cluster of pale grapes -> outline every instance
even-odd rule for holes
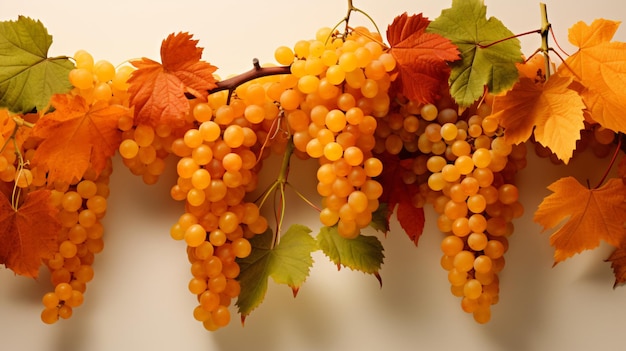
[[[461,298],[462,310],[472,314],[478,323],[487,323],[491,316],[491,306],[499,300],[498,274],[504,267],[504,254],[508,247],[508,238],[513,232],[512,220],[523,215],[523,208],[518,199],[518,190],[514,183],[515,173],[526,165],[526,145],[511,145],[505,141],[497,121],[490,117],[490,96],[479,105],[465,110],[461,115],[449,98],[444,97],[434,104],[422,104],[411,101],[404,101],[386,117],[377,132],[378,145],[374,150],[379,153],[401,154],[403,158],[413,159],[411,163],[403,162],[405,166],[401,175],[402,182],[417,187],[411,200],[415,208],[431,204],[438,215],[437,227],[445,235],[441,243],[442,256],[441,265],[448,273],[452,294]]]

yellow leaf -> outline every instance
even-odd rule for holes
[[[558,72],[565,76],[574,76],[584,88],[581,94],[593,120],[605,127],[618,132],[626,133],[626,120],[623,113],[626,109],[626,43],[611,41],[618,27],[620,22],[601,19],[597,19],[589,26],[583,22],[579,22],[570,28],[569,35],[570,42],[579,47],[578,51],[567,59],[559,68]]]
[[[564,163],[568,163],[576,146],[576,141],[580,139],[580,130],[584,128],[584,120],[583,111],[585,107],[579,94],[575,91],[569,88],[572,78],[553,74],[545,83],[537,82],[534,78],[522,77],[514,87],[505,96],[497,96],[494,100],[493,115],[505,129],[504,134],[506,140],[512,143],[518,144],[529,139],[534,130],[535,140],[552,150]]]

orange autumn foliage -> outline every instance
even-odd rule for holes
[[[493,115],[505,129],[505,140],[517,144],[528,140],[533,133],[536,141],[549,148],[566,164],[571,158],[576,147],[576,141],[580,139],[580,132],[584,127],[584,120],[583,111],[585,107],[578,93],[570,88],[573,79],[569,77],[563,77],[558,74],[553,74],[545,83],[523,75],[512,89],[503,96],[497,96],[494,100]]]
[[[192,40],[192,35],[185,33],[179,33],[170,35],[162,42],[161,51],[161,63],[145,58],[131,62],[137,69],[128,80],[129,85],[130,105],[134,107],[135,119],[135,125],[144,124],[155,126],[161,123],[179,125],[184,121],[184,116],[188,113],[189,105],[185,93],[189,93],[197,98],[206,99],[209,90],[217,86],[213,73],[217,68],[201,60],[203,49],[196,46],[198,40]]]
[[[613,246],[619,246],[626,237],[626,231],[624,227],[624,221],[626,217],[626,204],[625,200],[626,188],[622,180],[617,178],[610,179],[602,186],[596,189],[589,189],[583,186],[574,177],[566,177],[558,180],[548,187],[553,193],[545,198],[539,206],[534,215],[534,220],[540,224],[546,229],[555,227],[565,220],[562,226],[551,235],[550,243],[555,249],[554,257],[556,264],[582,251],[592,249],[598,246],[602,240]]]
[[[569,39],[571,43],[579,47],[578,51],[569,57],[559,68],[559,73],[564,76],[571,76],[581,83],[580,93],[594,121],[609,129],[619,132],[626,133],[626,120],[623,115],[626,108],[626,43],[611,41],[619,26],[619,22],[599,18],[588,25],[580,21],[569,29]]]
[[[51,100],[51,105],[55,108],[53,112],[43,115],[33,128],[32,135],[43,140],[32,158],[32,165],[48,172],[48,185],[58,181],[68,185],[79,179],[90,166],[98,175],[105,167],[108,159],[114,155],[121,141],[121,131],[117,128],[119,118],[128,113],[128,109],[120,105],[110,105],[106,102],[98,101],[90,105],[81,96],[61,95],[54,95]]]

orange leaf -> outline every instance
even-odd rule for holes
[[[431,22],[421,14],[409,16],[405,13],[396,17],[387,30],[387,38],[391,47],[390,52],[396,60],[403,94],[409,99],[424,103],[432,103],[440,97],[440,92],[446,88],[450,70],[446,62],[460,59],[457,47],[448,39],[438,34],[424,32]]]
[[[146,58],[131,62],[137,68],[133,73],[128,81],[129,85],[130,103],[135,109],[135,124],[149,124],[153,126],[162,123],[179,125],[184,122],[184,116],[188,113],[189,105],[185,93],[189,93],[198,98],[206,98],[209,90],[216,87],[214,74],[216,67],[200,60],[203,49],[196,46],[198,40],[192,40],[192,35],[185,33],[178,33],[169,35],[161,44],[161,56],[162,64]]]
[[[583,103],[578,93],[569,88],[572,78],[554,74],[544,84],[538,83],[534,79],[522,77],[510,91],[504,96],[496,96],[494,100],[493,115],[505,129],[504,135],[506,140],[512,143],[518,144],[529,139],[534,130],[535,139],[543,145],[551,149],[564,163],[568,163],[576,147],[576,142],[580,137],[580,130],[584,129]]]
[[[610,42],[621,22],[598,19],[589,26],[583,22],[578,22],[569,29],[569,39],[571,43],[579,47],[578,51],[567,59],[559,68],[559,72],[566,76],[575,76],[585,88],[581,94],[586,105],[590,111],[592,119],[605,127],[618,132],[626,133],[626,120],[623,116],[623,112],[626,108],[626,43],[620,42]]]
[[[524,77],[533,79],[536,83],[541,83],[545,81],[545,60],[544,56],[540,54],[536,54],[529,59],[523,63],[516,63],[518,70],[520,78]]]
[[[105,168],[108,158],[114,156],[121,140],[121,133],[118,127],[118,121],[120,117],[128,113],[127,109],[119,105],[111,105],[101,100],[90,106],[81,96],[59,95],[54,95],[51,100],[51,104],[56,108],[54,112],[42,116],[33,129],[33,134],[43,140],[36,150],[32,161],[33,166],[42,167],[42,171],[48,171],[48,184],[58,181],[68,184],[81,178],[86,170],[90,167],[98,174]]]
[[[602,239],[613,246],[618,246],[625,237],[624,222],[626,218],[625,187],[621,179],[614,178],[598,189],[590,189],[583,187],[574,177],[567,177],[558,180],[548,187],[553,193],[545,198],[539,206],[534,215],[534,221],[542,225],[545,229],[554,227],[567,218],[563,226],[554,232],[550,238],[551,245],[555,247],[555,264],[567,258],[584,250],[596,248]]]
[[[49,203],[50,190],[41,189],[28,193],[18,210],[14,210],[6,196],[0,193],[0,263],[11,269],[17,274],[35,278],[37,277],[42,258],[50,258],[57,251],[57,235],[61,227],[56,217],[57,209]]]
[[[615,277],[614,289],[618,285],[626,282],[626,248],[622,247],[618,247],[620,248],[616,248],[606,260],[607,262],[611,262],[611,267],[613,270]]]

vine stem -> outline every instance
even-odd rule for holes
[[[295,146],[291,137],[290,139],[289,137],[277,178],[261,195],[259,199],[257,199],[259,208],[263,207],[266,201],[271,194],[275,194],[278,190],[279,200],[278,213],[276,214],[277,226],[272,247],[276,245],[282,229],[282,224],[284,219],[285,209],[285,188],[288,184],[288,176],[291,157],[295,149]],[[274,206],[275,210],[276,206]]]
[[[346,16],[337,23],[331,30],[331,34],[344,22],[346,26],[344,32],[344,37],[348,35],[349,31],[352,29],[349,25],[349,22],[352,12],[357,12],[361,14],[367,18],[372,24],[379,35],[381,34],[380,30],[373,18],[368,14],[364,11],[354,6],[352,0],[348,0],[348,8]]]
[[[511,39],[520,37],[532,34],[537,34],[541,33],[541,29],[536,29],[538,30],[533,30],[517,34],[507,37],[491,42],[487,44],[483,44],[477,43],[476,46],[482,49],[488,48],[502,42],[504,42]]]
[[[15,184],[14,184],[11,196],[11,206],[14,211],[18,211],[19,199],[21,195],[21,189],[17,185],[17,180],[21,175],[23,170],[27,163],[25,162],[22,154],[19,149],[17,142],[16,136],[20,127],[34,128],[34,123],[29,122],[18,116],[13,116],[12,118],[15,124],[15,125],[10,136],[2,146],[0,149],[0,152],[3,152],[7,146],[9,142],[13,142],[14,149],[18,162],[16,180]]]
[[[541,18],[542,22],[540,33],[541,35],[541,50],[544,56],[545,60],[545,75],[547,80],[550,77],[551,65],[549,54],[550,49],[548,40],[551,30],[551,25],[548,20],[547,9],[547,5],[544,3],[540,3]]]
[[[618,143],[609,164],[602,177],[597,184],[593,189],[598,189],[604,182],[608,176],[608,175],[614,164],[621,149],[623,139],[624,138],[620,136],[618,140]]]
[[[208,94],[212,94],[224,90],[228,90],[229,94],[227,103],[229,103],[233,92],[239,86],[249,81],[266,76],[289,74],[290,72],[290,66],[280,66],[262,67],[257,58],[253,58],[253,68],[248,71],[224,80],[218,81],[215,88],[208,90]],[[194,99],[194,96],[185,92],[185,96],[190,99]]]

